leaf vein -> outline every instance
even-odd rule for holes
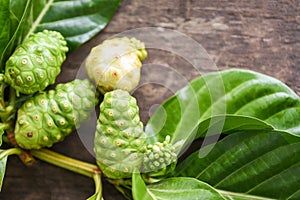
[[[249,193],[257,188],[258,188],[265,183],[273,178],[278,176],[284,172],[288,171],[289,169],[299,164],[300,164],[300,161],[297,162],[292,165],[291,165],[287,168],[283,170],[276,174],[275,174],[267,179],[263,181],[254,187],[250,189],[246,192],[244,193]]]
[[[54,0],[51,0],[47,3],[46,3],[44,7],[36,19],[32,25],[25,38],[25,39],[29,37],[31,33],[33,33],[41,21],[43,17],[49,9],[51,5],[52,5]]]

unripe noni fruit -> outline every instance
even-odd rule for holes
[[[63,36],[59,32],[53,31],[44,30],[43,32],[34,33],[23,41],[16,49],[12,55],[6,63],[5,72],[5,81],[13,87],[17,92],[17,93],[32,94],[38,91],[42,91],[48,86],[55,83],[55,80],[61,70],[61,66],[66,57],[66,53],[68,50],[67,44]]]
[[[106,176],[113,179],[130,178],[135,168],[139,169],[143,160],[144,149],[146,145],[145,134],[143,131],[143,125],[139,117],[139,109],[135,98],[130,95],[127,91],[119,90],[115,90],[105,94],[103,101],[100,106],[100,114],[97,122],[97,126],[95,136],[95,147],[94,147],[97,163]]]
[[[141,172],[145,174],[146,177],[157,177],[165,175],[173,171],[175,168],[177,161],[177,156],[176,152],[177,150],[176,148],[179,143],[175,145],[170,144],[170,136],[167,136],[164,142],[157,142],[153,144],[148,144],[145,151],[144,158],[141,170]]]
[[[42,93],[36,95],[24,102],[24,104],[18,109],[15,131],[15,138],[18,145],[25,149],[38,149],[44,147],[50,147],[55,143],[63,140],[68,135],[74,131],[76,127],[79,127],[80,123],[89,119],[91,112],[93,111],[98,99],[93,84],[88,80],[82,80],[76,79],[70,82],[58,84],[55,89]]]
[[[147,52],[146,52],[144,43],[134,38],[121,37],[123,38],[115,38],[106,40],[102,43],[92,49],[85,62],[85,68],[90,79],[94,81],[97,85],[98,90],[103,93],[116,89],[120,89],[128,91],[132,91],[138,84],[140,80],[140,73],[142,65],[142,61],[147,57]]]

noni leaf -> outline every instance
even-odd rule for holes
[[[74,50],[79,46],[93,37],[102,30],[109,22],[117,10],[120,4],[121,0],[87,0],[83,1],[65,0],[1,0],[0,11],[0,22],[2,30],[0,36],[0,70],[4,69],[4,64],[13,51],[15,47],[19,44],[28,36],[32,33],[48,30],[58,31],[64,36],[67,41],[70,51]]]
[[[1,28],[2,28],[0,36],[0,71],[2,72],[6,61],[13,52],[15,47],[20,44],[27,34],[30,28],[28,21],[32,12],[33,0],[1,0],[0,19]]]
[[[229,132],[231,127],[235,127],[239,124],[253,124],[252,129],[255,129],[256,123],[259,127],[264,126],[266,127],[271,126],[276,129],[287,131],[294,134],[300,134],[300,97],[290,88],[280,81],[272,77],[249,70],[233,69],[218,72],[210,73],[195,79],[191,83],[164,102],[158,110],[153,114],[146,127],[146,131],[148,135],[153,135],[154,140],[163,141],[167,134],[171,136],[171,142],[175,143],[176,141],[189,138],[191,140],[210,134],[219,134],[223,132],[223,125]],[[208,130],[204,132],[200,127],[203,122]],[[217,119],[219,126],[206,126],[214,123]],[[249,125],[247,129],[252,128]]]
[[[260,130],[258,131],[242,131],[230,134],[220,141],[200,149],[187,157],[176,169],[175,176],[193,177],[208,183],[214,187],[223,191],[222,193],[234,197],[243,197],[250,200],[255,199],[300,199],[300,178],[298,175],[300,172],[300,137],[286,132],[278,131],[272,131]],[[253,197],[247,196],[252,194]]]
[[[2,183],[3,185],[3,180],[5,175],[7,160],[8,156],[6,156],[1,159],[0,160],[0,191],[1,193]],[[2,150],[0,150],[0,153],[4,151]]]
[[[159,199],[170,200],[193,200],[197,199],[202,200],[225,200],[226,198],[221,195],[218,191],[206,183],[200,181],[196,179],[187,177],[182,177],[168,178],[156,183],[147,185],[146,185],[138,172],[133,175],[132,187],[133,199],[138,200],[142,199],[149,200],[155,200]]]

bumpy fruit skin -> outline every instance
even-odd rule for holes
[[[139,169],[143,159],[144,148],[146,145],[145,134],[143,131],[143,125],[139,117],[139,109],[135,98],[130,95],[127,91],[119,90],[115,90],[105,94],[103,102],[100,105],[100,114],[97,122],[97,126],[95,136],[95,147],[94,147],[97,163],[106,176],[113,179],[130,178],[135,168]]]
[[[6,82],[16,89],[16,91],[24,94],[32,94],[38,91],[42,91],[48,86],[54,83],[57,76],[61,70],[61,66],[66,57],[66,53],[68,50],[67,44],[63,36],[59,32],[53,31],[43,30],[45,31],[33,34],[22,42],[16,49],[15,51],[6,63],[5,72],[5,78]]]
[[[167,136],[164,142],[157,142],[153,144],[149,144],[147,145],[141,170],[141,172],[145,174],[146,177],[157,177],[165,175],[174,170],[177,162],[177,154],[175,153],[177,145],[174,145],[170,144],[170,136]]]
[[[85,62],[85,67],[88,75],[97,85],[98,90],[103,94],[109,91],[116,89],[120,89],[128,91],[132,91],[138,84],[140,80],[140,73],[142,65],[142,61],[147,57],[147,52],[146,52],[144,43],[134,38],[121,37],[123,38],[115,38],[106,40],[102,43],[92,49]]]
[[[50,147],[55,143],[61,141],[85,120],[89,119],[91,112],[93,111],[98,98],[95,92],[96,90],[93,85],[89,80],[82,80],[76,79],[70,82],[58,84],[55,89],[42,93],[36,95],[24,102],[24,104],[18,109],[17,118],[15,129],[15,138],[18,145],[25,149],[38,149],[44,147]]]

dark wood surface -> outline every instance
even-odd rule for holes
[[[181,32],[201,44],[215,62],[219,70],[234,68],[250,69],[273,76],[285,83],[300,95],[300,0],[257,0],[253,1],[245,0],[234,1],[228,0],[190,0],[186,1],[174,0],[147,1],[137,0],[124,0],[120,8],[108,26],[102,32],[68,56],[68,57],[56,82],[64,82],[72,80],[76,77],[81,64],[92,47],[100,43],[105,39],[124,31],[137,28],[148,27],[161,27]],[[93,194],[94,188],[93,180],[40,161],[36,162],[32,167],[26,167],[17,158],[12,156],[9,159],[0,199],[5,200],[17,199],[28,200],[79,200],[84,199]],[[154,84],[149,84],[137,89],[133,95],[137,98],[141,111],[141,119],[145,124],[148,120],[151,106],[160,103],[174,93],[167,88]],[[198,76],[184,59],[167,52],[151,49],[145,63],[161,65],[174,68],[189,81]],[[94,158],[86,149],[75,132],[61,143],[53,145],[53,150],[78,159],[94,163]],[[125,199],[109,184],[104,181],[104,196],[106,200]],[[168,80],[176,84],[178,80]],[[186,44],[180,44],[184,50]]]

